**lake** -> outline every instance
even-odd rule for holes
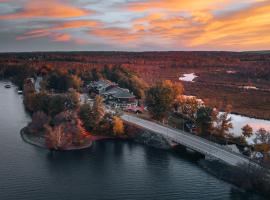
[[[231,117],[232,121],[233,128],[231,130],[234,136],[238,136],[242,135],[242,127],[248,124],[249,125],[252,127],[254,134],[249,138],[248,138],[247,142],[251,144],[255,143],[253,141],[256,135],[255,136],[255,132],[262,128],[267,129],[265,130],[270,131],[270,122],[269,120],[257,119],[244,116],[240,115],[232,114],[227,115],[230,117]]]
[[[195,78],[199,77],[194,74],[196,73],[191,73],[189,74],[183,74],[179,79],[179,80],[189,82],[193,82]]]
[[[19,133],[20,129],[24,127],[30,119],[24,109],[22,102],[22,96],[18,95],[14,86],[9,89],[4,88],[4,83],[0,81],[0,158],[1,162],[0,167],[0,200],[28,200],[32,199],[37,200],[92,200],[101,199],[124,200],[142,200],[146,199],[167,200],[191,199],[196,200],[261,199],[256,196],[242,192],[233,186],[218,179],[207,173],[198,166],[197,162],[192,156],[175,152],[156,149],[130,142],[114,141],[105,141],[95,143],[92,148],[80,151],[49,153],[49,151],[32,146],[23,142]]]

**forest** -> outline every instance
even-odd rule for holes
[[[150,85],[163,80],[179,81],[179,77],[183,74],[188,73],[195,73],[198,77],[192,82],[183,82],[186,95],[194,95],[202,99],[211,106],[215,106],[225,110],[225,105],[230,104],[233,108],[233,113],[264,119],[270,119],[270,52],[260,52],[42,52],[20,53],[6,53],[0,54],[0,75],[5,76],[2,69],[10,66],[23,66],[26,71],[30,68],[41,69],[46,70],[50,68],[66,69],[85,74],[88,71],[94,69],[101,71],[106,66],[110,68],[114,66],[121,66],[133,71],[146,82]],[[21,70],[21,67],[17,67],[17,71]],[[9,73],[7,69],[4,73]],[[113,79],[116,77],[108,77]]]

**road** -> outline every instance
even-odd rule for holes
[[[158,134],[162,135],[172,141],[180,144],[205,155],[221,160],[230,165],[236,166],[241,163],[245,163],[248,164],[249,162],[248,158],[247,158],[242,155],[238,153],[233,152],[220,145],[202,138],[180,130],[178,130],[161,125],[157,123],[146,120],[133,116],[125,114],[120,117],[125,121],[149,130]]]

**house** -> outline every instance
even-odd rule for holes
[[[126,89],[116,86],[115,86],[111,88],[101,93],[101,94],[105,99],[106,102],[110,105],[117,108],[126,108],[130,106],[135,106],[137,105],[137,101],[135,96],[131,93],[130,93],[128,89]]]
[[[119,87],[116,83],[111,82],[107,80],[101,80],[91,83],[91,87],[94,92],[102,96],[107,104],[116,108],[122,108],[124,109],[130,106],[137,106],[137,100],[135,96],[127,89]]]

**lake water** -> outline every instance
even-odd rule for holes
[[[189,74],[183,74],[179,79],[179,80],[189,82],[193,82],[195,78],[199,77],[194,74],[196,73],[191,73]]]
[[[270,131],[270,121],[268,120],[257,119],[243,116],[241,115],[229,114],[229,118],[230,116],[232,120],[233,128],[231,131],[233,134],[233,135],[238,136],[242,135],[242,127],[248,124],[249,125],[253,128],[253,132],[255,133],[257,131],[261,128],[263,128],[267,130],[268,131]],[[255,134],[248,139],[248,142],[252,144],[255,137]]]
[[[24,110],[22,103],[22,98],[16,92],[16,88],[4,89],[4,83],[0,81],[0,200],[7,200],[90,200],[102,199],[123,200],[142,200],[146,199],[165,200],[194,199],[194,200],[261,199],[252,195],[241,192],[233,186],[218,179],[208,174],[198,166],[196,161],[189,156],[170,151],[160,150],[137,144],[131,142],[111,141],[105,141],[96,143],[91,149],[81,151],[65,152],[58,152],[52,155],[46,150],[32,146],[23,142],[19,133],[20,129],[25,126],[30,119]]]

